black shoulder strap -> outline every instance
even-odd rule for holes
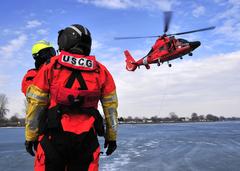
[[[77,73],[77,77],[76,77],[80,85],[79,91],[80,90],[88,90],[86,83],[80,71],[78,72]]]
[[[69,78],[65,86],[67,88],[71,88],[76,78],[78,81],[80,86],[81,87],[77,89],[82,90],[88,90],[85,80],[84,80],[82,75],[81,72],[82,71],[77,70],[73,70],[70,76],[69,77]]]
[[[28,77],[27,76],[26,81],[31,81],[35,78],[33,76],[32,77]]]

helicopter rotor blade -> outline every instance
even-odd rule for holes
[[[205,31],[213,29],[215,29],[215,26],[211,26],[213,27],[202,28],[202,29],[195,30],[184,32],[177,33],[171,34],[167,34],[167,36],[179,35],[192,33],[197,32]]]
[[[164,13],[164,34],[168,31],[170,22],[172,17],[172,11],[167,11],[165,12]],[[115,37],[114,40],[130,39],[135,39],[148,38],[152,38],[159,37],[162,35],[158,35],[156,36],[149,36],[133,37]]]
[[[127,39],[136,39],[147,38],[151,38],[160,37],[160,35],[156,35],[158,36],[148,36],[134,37],[115,37],[114,40],[118,40]]]
[[[168,31],[170,22],[172,17],[172,11],[167,11],[165,12],[164,13],[164,34]]]

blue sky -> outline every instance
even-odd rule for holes
[[[116,82],[119,100],[119,116],[126,116],[130,115],[137,116],[167,116],[169,112],[175,112],[179,115],[188,116],[193,112],[200,114],[213,114],[227,116],[238,116],[240,99],[239,81],[240,47],[240,0],[155,0],[55,0],[49,1],[45,0],[37,1],[23,0],[25,1],[9,0],[1,3],[0,12],[1,17],[0,30],[0,93],[5,93],[9,99],[10,116],[16,113],[24,117],[23,106],[23,96],[20,90],[22,78],[26,71],[34,66],[34,62],[31,56],[31,46],[37,41],[43,39],[50,41],[57,49],[57,34],[59,30],[73,24],[78,23],[84,25],[92,32],[93,46],[92,54],[96,55],[97,59],[107,66],[112,73]],[[163,28],[163,12],[167,10],[174,11],[169,33],[180,32],[212,26],[216,26],[216,30],[180,36],[191,41],[198,40],[203,44],[194,53],[192,57],[187,56],[182,60],[176,60],[172,62],[173,68],[168,68],[166,64],[159,67],[153,66],[151,70],[140,69],[133,73],[126,72],[125,68],[123,51],[128,48],[133,56],[138,59],[146,54],[156,39],[123,40],[119,41],[113,40],[114,37],[123,36],[136,36],[161,35]]]

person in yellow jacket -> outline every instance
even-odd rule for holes
[[[22,85],[21,89],[24,95],[26,96],[26,94],[28,87],[32,84],[35,77],[40,69],[41,69],[42,65],[52,57],[56,55],[56,52],[52,45],[48,42],[44,40],[39,40],[41,41],[37,41],[32,47],[32,55],[35,61],[35,68],[28,70],[26,74],[24,76],[22,81]],[[32,155],[34,155],[33,148],[34,146],[36,150],[36,148],[38,143],[37,142],[26,141],[25,143],[26,151]]]
[[[37,41],[32,47],[32,55],[35,61],[35,68],[33,68],[27,71],[27,72],[24,76],[23,80],[22,81],[22,91],[26,97],[26,92],[28,87],[32,84],[34,79],[37,74],[37,73],[43,64],[52,57],[56,55],[55,49],[53,47],[50,43],[44,40],[39,40],[41,41]]]
[[[78,24],[74,24],[60,31],[58,37],[58,42],[60,54],[51,58],[51,60],[43,66],[35,78],[33,83],[28,89],[27,96],[28,104],[26,116],[26,126],[25,131],[26,143],[39,141],[35,158],[35,171],[81,171],[79,170],[97,171],[100,151],[97,135],[105,137],[104,147],[107,148],[106,154],[111,155],[117,147],[117,127],[118,123],[117,118],[117,109],[118,103],[115,83],[110,73],[105,66],[96,60],[95,56],[90,56],[92,38],[89,30],[85,27]],[[97,108],[99,100],[101,101],[106,122],[106,132],[104,131],[103,120]]]

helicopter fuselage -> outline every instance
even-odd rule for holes
[[[126,69],[129,71],[133,71],[138,67],[142,65],[144,65],[147,69],[151,69],[149,64],[153,64],[157,63],[159,67],[161,63],[168,62],[169,67],[171,67],[171,64],[169,64],[169,61],[178,58],[182,59],[182,56],[189,54],[189,56],[192,56],[192,52],[201,45],[200,41],[195,41],[191,42],[181,38],[177,39],[174,36],[182,35],[187,34],[198,32],[206,31],[210,30],[215,29],[215,26],[208,27],[189,31],[175,33],[167,34],[169,27],[170,21],[172,16],[172,12],[170,11],[165,11],[164,14],[164,24],[163,35],[140,36],[126,37],[118,37],[114,38],[117,40],[126,39],[134,39],[151,38],[158,37],[158,38],[155,43],[152,47],[148,54],[144,57],[136,61],[134,59],[131,55],[128,50],[125,50],[124,53],[126,58],[125,63],[126,61]]]
[[[192,55],[192,51],[193,51],[198,47],[200,46],[200,42],[198,41],[190,42],[184,39],[177,39],[173,36],[169,37],[165,36],[160,36],[156,41],[149,53],[144,57],[135,62],[132,61],[131,63],[137,66],[145,65],[148,70],[150,68],[149,64],[153,64],[156,63],[159,65],[162,63],[167,62],[174,59],[179,58],[180,58],[185,55],[188,54]]]

